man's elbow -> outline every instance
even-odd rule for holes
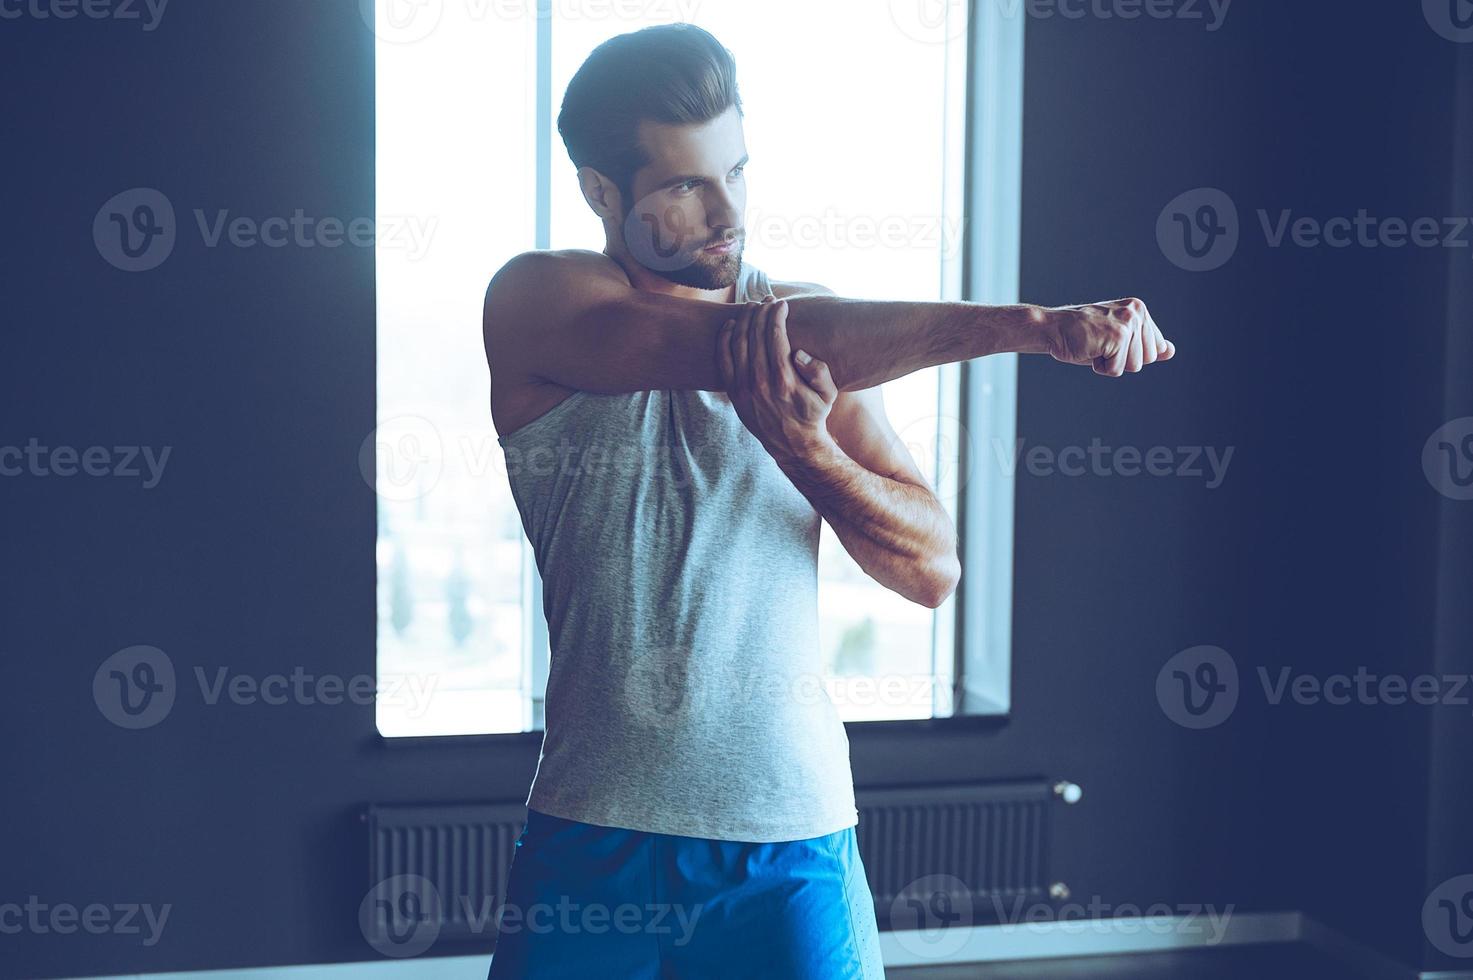
[[[932,564],[925,579],[925,586],[917,601],[930,608],[938,608],[956,591],[961,575],[961,565],[955,553],[949,552],[938,557]]]

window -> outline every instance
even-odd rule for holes
[[[1017,270],[988,245],[993,270],[963,269],[963,242],[978,226],[962,223],[963,205],[987,207],[1008,235],[1007,194],[982,194],[964,173],[968,138],[977,154],[980,130],[968,132],[965,5],[948,4],[940,20],[928,21],[900,1],[792,5],[770,0],[709,0],[690,12],[677,0],[634,5],[544,1],[538,6],[447,0],[415,9],[435,22],[405,20],[390,2],[377,5],[378,217],[432,230],[412,248],[386,235],[378,250],[378,428],[363,450],[378,487],[379,730],[387,736],[517,732],[538,728],[548,649],[539,585],[489,417],[489,388],[478,328],[485,282],[508,257],[530,248],[603,247],[602,227],[583,201],[554,123],[565,85],[589,52],[606,37],[658,23],[689,19],[711,31],[737,58],[749,153],[746,259],[776,278],[819,282],[844,295],[883,299],[962,299],[964,282],[991,289],[991,301],[1013,300]],[[1012,481],[984,469],[979,437],[1011,439],[1012,369],[1007,358],[925,370],[883,386],[888,415],[955,518],[968,509],[963,556],[969,587],[935,611],[909,602],[865,576],[827,528],[821,538],[819,615],[831,696],[845,721],[923,718],[1006,709]],[[1003,111],[983,151],[1016,154],[1016,138]],[[1019,76],[988,98],[1006,107],[1016,98]],[[429,688],[429,698],[390,693]]]

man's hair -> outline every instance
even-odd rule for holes
[[[609,178],[619,188],[625,208],[631,207],[633,175],[651,160],[636,138],[640,120],[669,124],[696,124],[708,122],[734,106],[741,112],[733,55],[709,33],[688,22],[650,27],[610,38],[594,49],[569,82],[558,118],[558,129],[575,167],[590,166]]]

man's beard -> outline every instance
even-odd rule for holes
[[[734,248],[725,254],[714,254],[698,249],[675,268],[650,269],[655,273],[671,282],[690,287],[709,290],[721,289],[731,286],[736,282],[740,272],[744,242],[738,239]]]
[[[678,213],[661,217],[658,212],[636,207],[626,215],[622,222],[624,244],[630,257],[642,267],[672,283],[704,290],[726,289],[736,282],[740,273],[745,237],[740,230],[734,229],[714,241],[706,240],[692,246],[686,244],[693,236]],[[726,241],[733,243],[731,250],[723,254],[706,252],[706,248]]]

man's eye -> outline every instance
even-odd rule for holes
[[[733,176],[743,176],[745,167],[739,166],[732,171]]]
[[[694,189],[698,181],[688,181],[677,185],[675,189],[679,192],[687,192]]]

